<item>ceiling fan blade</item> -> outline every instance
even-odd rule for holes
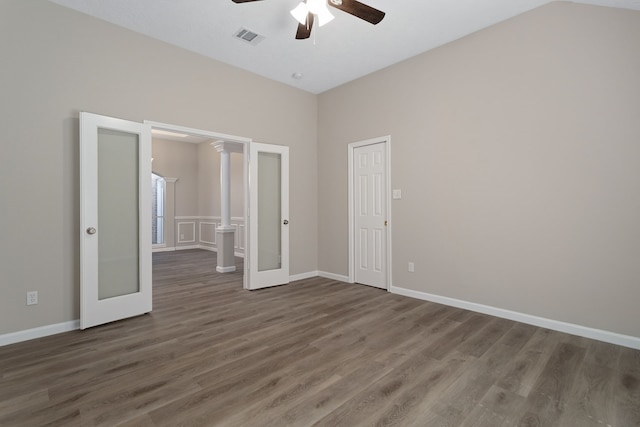
[[[355,0],[329,0],[328,5],[343,11],[366,21],[374,25],[379,23],[385,17],[385,12],[381,11]]]
[[[310,37],[310,36],[314,21],[314,16],[312,13],[308,13],[307,17],[306,24],[298,24],[296,35],[295,39],[306,39]]]
[[[247,2],[262,1],[260,0],[231,0],[235,3],[243,3]]]

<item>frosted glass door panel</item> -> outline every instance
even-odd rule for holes
[[[285,284],[289,282],[289,166],[289,152],[288,147],[252,142],[249,149],[249,193],[248,272],[248,279],[244,286],[248,289],[256,289]]]
[[[98,246],[98,299],[100,300],[140,292],[139,258],[139,162],[139,138],[137,134],[105,129],[98,129],[98,228],[100,235]]]
[[[258,264],[258,271],[263,271],[280,269],[282,261],[281,204],[281,156],[277,153],[258,152]]]
[[[80,328],[84,329],[114,321],[147,313],[152,310],[151,261],[151,130],[149,125],[85,112],[80,112],[80,311]]]

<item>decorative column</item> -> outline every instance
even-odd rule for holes
[[[230,199],[230,156],[232,152],[242,152],[242,144],[219,140],[210,144],[220,153],[220,174],[221,196],[220,204],[221,210],[221,224],[216,229],[217,264],[216,271],[222,273],[235,272],[234,238],[235,228],[231,226]]]

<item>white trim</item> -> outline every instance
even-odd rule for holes
[[[213,147],[220,153],[224,152],[233,153],[243,153],[243,147],[240,143],[221,140],[216,141],[209,144]]]
[[[202,249],[201,248],[199,245],[190,245],[186,246],[176,246],[175,249],[176,251],[181,250]]]
[[[392,286],[390,292],[395,294],[469,310],[532,325],[614,344],[640,350],[640,338],[563,322],[470,302],[426,293],[398,287]],[[64,322],[0,335],[0,347],[34,339],[71,331],[79,329],[79,320]],[[290,276],[290,280],[294,281],[312,278],[317,276],[333,280],[348,282],[346,276],[320,271],[312,271],[307,273],[303,273]],[[216,248],[201,248],[214,251]]]
[[[0,347],[34,339],[40,338],[61,333],[62,333],[80,329],[80,323],[79,319],[56,324],[48,325],[26,330],[14,332],[2,335],[0,335]]]
[[[212,245],[216,245],[216,223],[214,222],[202,221],[203,220],[199,221],[199,242]],[[202,237],[202,226],[204,225],[210,225],[214,226],[214,230],[213,234],[214,240],[213,242],[205,240]]]
[[[387,290],[390,291],[393,286],[392,277],[392,211],[391,196],[392,192],[391,187],[391,135],[380,137],[348,144],[348,231],[349,245],[348,260],[349,270],[347,280],[342,280],[351,283],[355,282],[355,235],[354,190],[353,170],[354,150],[357,148],[380,143],[384,144],[386,161],[386,211],[387,215],[386,256],[387,269],[386,280]]]
[[[154,253],[159,252],[171,252],[176,250],[176,248],[174,247],[162,247],[160,248],[152,248],[152,252]]]
[[[178,222],[177,225],[177,237],[176,241],[178,244],[183,243],[192,243],[196,242],[196,235],[195,222]],[[191,225],[193,239],[189,240],[183,240],[180,236],[182,235],[181,230],[181,226],[183,226],[184,225]]]
[[[355,283],[352,281],[350,281],[348,276],[340,275],[328,272],[320,271],[318,271],[318,276],[329,279],[334,280],[340,281],[348,283]]]
[[[221,216],[199,216],[195,217],[188,217],[190,218],[204,220],[218,220],[218,223],[221,219]],[[244,218],[242,217],[231,217],[231,221],[234,222],[244,222]]]
[[[223,140],[227,142],[237,142],[245,144],[253,141],[249,138],[248,138],[225,134],[217,132],[213,132],[199,129],[186,127],[170,124],[152,121],[150,120],[144,120],[143,123],[148,124],[154,129],[155,129],[188,134],[196,136],[208,137],[212,139]]]
[[[315,277],[318,277],[319,275],[318,271],[311,271],[309,272],[292,275],[289,276],[289,278],[290,282],[295,281],[307,279]]]
[[[200,249],[215,252],[217,253],[217,249],[216,247],[201,245],[189,245],[191,246],[186,246],[170,247],[153,250],[153,252],[171,252],[179,250]],[[245,256],[244,253],[235,251],[234,254],[235,257],[243,258],[244,260]]]
[[[222,219],[221,218],[220,216],[174,216],[175,221],[176,220],[194,220],[213,221],[217,220],[218,222]],[[231,221],[234,222],[242,223],[244,222],[244,218],[240,217],[231,217]]]
[[[235,264],[234,266],[229,266],[225,267],[217,266],[216,269],[217,272],[222,273],[235,272],[236,270]]]
[[[640,337],[635,337],[597,329],[522,313],[457,299],[412,290],[398,287],[392,286],[390,292],[396,294],[428,301],[473,311],[540,327],[622,346],[640,350]]]

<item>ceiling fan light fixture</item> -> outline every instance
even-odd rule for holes
[[[309,9],[306,3],[302,2],[297,6],[297,7],[290,11],[291,14],[300,24],[305,25],[306,23],[306,19],[309,12]]]
[[[334,19],[334,17],[329,10],[327,6],[326,0],[307,0],[307,3],[301,2],[297,7],[290,11],[291,15],[302,25],[306,25],[307,15],[310,13],[314,15],[318,18],[318,25],[321,27],[327,23]]]
[[[318,25],[321,27],[327,23],[334,19],[334,17],[329,10],[327,4],[327,0],[307,0],[309,12],[315,15],[318,19]]]
[[[322,13],[317,14],[319,27],[321,27],[334,19],[334,17],[325,6],[324,11],[320,12]]]

